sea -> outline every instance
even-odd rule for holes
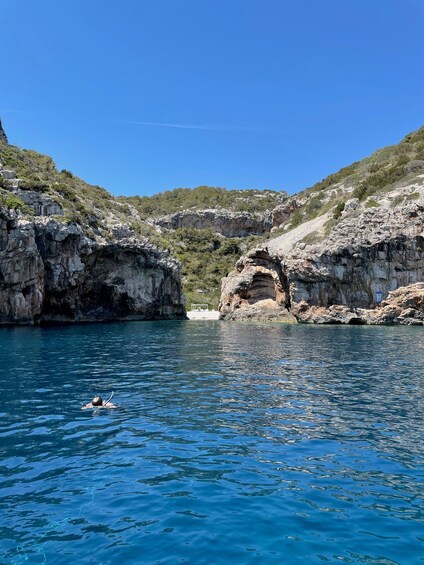
[[[424,327],[317,326],[208,321],[176,321],[77,325],[37,328],[16,327],[0,329],[0,564],[234,564],[265,565],[349,563],[388,564],[424,564]],[[111,397],[117,409],[80,409],[96,395]]]

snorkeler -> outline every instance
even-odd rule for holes
[[[118,407],[111,402],[110,401],[113,396],[113,391],[110,397],[107,401],[105,401],[99,396],[94,397],[92,401],[84,406],[81,407],[81,409],[96,408],[101,408],[99,407],[108,408],[116,408]]]

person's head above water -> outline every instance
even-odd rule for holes
[[[103,400],[102,397],[98,396],[94,397],[92,401],[84,406],[80,407],[83,409],[96,408],[100,407],[105,408],[116,408],[118,407],[111,402],[110,402],[113,396],[113,391],[112,393],[108,400],[106,401]]]

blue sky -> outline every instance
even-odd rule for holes
[[[424,0],[95,0],[0,0],[0,20],[2,40],[0,114],[10,142],[51,155],[59,166],[116,194],[150,194],[177,187],[193,187],[203,184],[233,188],[270,188],[294,193],[383,146],[399,141],[405,134],[424,124],[424,41]]]

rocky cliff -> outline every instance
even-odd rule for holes
[[[180,188],[150,196],[121,198],[120,202],[130,204],[155,232],[153,236],[181,262],[183,289],[189,309],[192,303],[207,303],[211,309],[217,309],[220,295],[221,279],[227,274],[234,264],[234,257],[240,255],[282,223],[289,217],[296,205],[294,200],[283,191],[247,189],[243,190],[228,190],[218,187],[200,186],[194,189]]]
[[[392,159],[388,166],[384,161],[378,178],[389,179],[387,184],[377,185],[374,162],[370,173],[363,164],[363,177],[358,180],[356,165],[356,184],[349,179],[331,183],[297,196],[297,202],[303,202],[303,214],[317,207],[317,197],[321,207],[313,218],[294,226],[294,212],[283,234],[251,250],[237,262],[236,269],[223,279],[220,309],[221,319],[273,319],[317,323],[404,323],[423,324],[421,288],[415,284],[424,281],[424,187],[421,160],[408,158],[415,155],[415,147],[408,146],[408,155],[401,144],[404,162],[396,165],[396,175],[393,172],[393,152],[386,152]],[[395,290],[404,288],[403,293],[418,292],[414,306],[392,308],[390,300],[397,300]],[[413,138],[421,152],[424,131],[420,130]],[[379,304],[382,300],[389,300],[384,309]],[[387,314],[389,310],[397,311],[397,315]]]
[[[254,235],[262,236],[282,226],[286,222],[297,207],[296,198],[287,198],[285,202],[267,210],[253,212],[223,208],[183,210],[161,217],[152,219],[154,225],[167,230],[176,230],[182,228],[205,230],[209,229],[227,238],[242,238]]]
[[[0,144],[0,279],[0,325],[121,320],[144,320],[186,318],[179,266],[167,253],[158,249],[136,231],[133,224],[142,222],[133,208],[118,203],[100,187],[92,187],[66,171],[58,172],[49,158],[6,145],[3,140]]]
[[[135,238],[127,238],[111,242],[101,242],[88,238],[77,223],[62,223],[48,217],[28,219],[3,209],[0,224],[0,324],[32,324],[37,323],[118,320],[166,319],[185,316],[181,291],[178,265],[150,245]]]
[[[241,254],[235,269],[223,282],[220,306],[222,319],[266,319],[320,323],[421,323],[420,288],[415,285],[423,281],[424,151],[424,128],[407,135],[399,144],[378,151],[369,157],[349,166],[291,197],[282,191],[234,190],[204,186],[193,189],[177,189],[148,197],[114,198],[101,187],[89,185],[67,170],[58,171],[50,157],[8,145],[4,131],[0,127],[0,324],[95,320],[176,318],[185,317],[182,288],[189,302],[207,302],[213,309],[218,305],[220,281]],[[182,277],[170,253],[182,263]]]
[[[154,219],[155,225],[168,230],[175,230],[181,228],[193,228],[201,230],[210,229],[215,233],[218,233],[227,238],[244,237],[252,235],[262,235],[267,232],[270,232],[273,225],[271,210],[260,213],[252,213],[244,211],[237,212],[221,208],[218,209],[185,210],[159,218]]]

